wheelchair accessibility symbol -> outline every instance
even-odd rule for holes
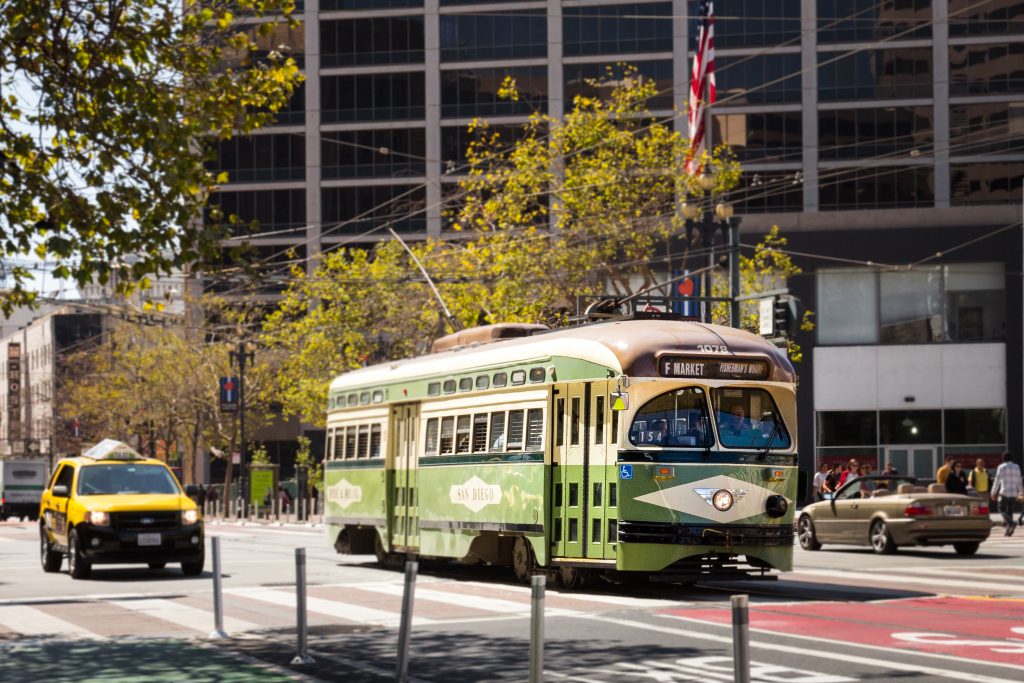
[[[620,466],[619,471],[621,480],[631,480],[633,475],[633,470],[632,465],[626,464]]]

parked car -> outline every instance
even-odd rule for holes
[[[825,543],[869,545],[878,553],[892,553],[900,546],[931,546],[952,545],[959,555],[972,555],[989,535],[992,526],[987,501],[976,497],[949,493],[942,484],[920,485],[915,478],[890,476],[865,476],[848,481],[831,499],[808,505],[798,514],[797,533],[800,546],[806,550],[818,550]]]

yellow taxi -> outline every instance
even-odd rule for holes
[[[108,439],[87,450],[81,456],[62,459],[58,462],[42,496],[39,515],[42,568],[47,572],[58,572],[67,554],[70,576],[76,579],[89,578],[93,564],[145,563],[156,570],[170,562],[180,562],[183,573],[188,576],[201,575],[204,564],[204,531],[201,513],[168,467],[161,461],[144,457],[122,442]]]

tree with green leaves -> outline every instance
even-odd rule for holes
[[[271,121],[275,111],[284,106],[301,77],[294,60],[272,45],[275,21],[238,23],[235,15],[276,16],[287,23],[294,0],[206,0],[194,3],[177,0],[6,0],[0,4],[0,259],[32,255],[58,263],[54,277],[73,279],[80,285],[114,279],[121,289],[147,284],[147,277],[215,256],[226,230],[203,222],[200,212],[217,181],[205,168],[210,140],[244,134]],[[11,288],[0,295],[0,307],[8,314],[14,306],[34,301],[28,270],[13,268]],[[120,260],[128,254],[139,257],[129,265]]]

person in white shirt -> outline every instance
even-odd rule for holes
[[[991,499],[994,501],[998,500],[999,510],[1004,520],[1004,535],[1012,536],[1017,526],[1013,519],[1014,505],[1017,499],[1024,495],[1024,483],[1020,468],[1013,460],[1012,454],[1008,451],[1003,454],[1003,461],[997,469],[991,489]]]
[[[822,492],[822,487],[831,468],[830,464],[822,462],[818,472],[814,476],[812,484],[813,490],[813,502],[824,500]]]

